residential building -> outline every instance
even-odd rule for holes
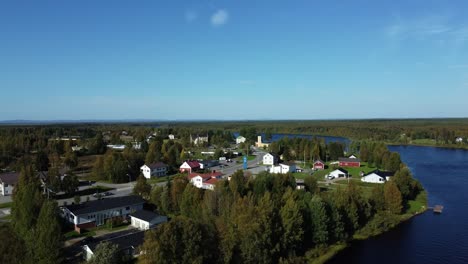
[[[130,214],[131,222],[132,226],[141,230],[147,230],[157,225],[162,223],[167,222],[168,218],[165,216],[159,215],[153,212],[145,210],[140,210]]]
[[[334,178],[347,177],[349,176],[349,174],[347,170],[340,168],[331,172],[325,176],[325,178],[334,179]]]
[[[356,158],[339,158],[338,162],[340,167],[360,167],[360,159]]]
[[[246,138],[242,136],[239,135],[236,139],[236,144],[240,144],[246,141]]]
[[[200,163],[197,161],[185,161],[180,167],[180,172],[182,173],[186,172],[191,173],[196,170],[200,169]]]
[[[357,159],[357,155],[356,157],[354,154],[351,155],[347,158],[352,159]]]
[[[198,173],[192,173],[188,175],[188,178],[191,184],[192,183],[195,187],[199,188],[211,190],[214,190],[216,183],[220,178],[221,180],[222,173],[218,172],[213,172],[211,173],[202,174]]]
[[[204,143],[208,143],[209,139],[207,134],[205,137],[198,136],[194,138],[193,138],[191,134],[190,137],[190,143],[193,143],[195,145],[200,145]]]
[[[201,160],[203,161],[199,161],[200,167],[200,169],[206,169],[219,165],[219,160]]]
[[[315,160],[313,164],[313,169],[316,170],[324,170],[325,168],[325,164],[322,160],[318,159],[319,160]]]
[[[159,177],[168,175],[167,174],[167,170],[168,166],[165,163],[161,162],[157,162],[147,165],[143,165],[140,169],[145,178],[149,179],[154,176]]]
[[[304,190],[305,188],[305,184],[304,180],[300,179],[296,179],[296,189],[299,190]]]
[[[168,136],[169,140],[174,140],[175,138],[176,137],[172,134],[169,134]]]
[[[258,136],[257,138],[257,142],[255,142],[255,146],[259,148],[268,148],[270,144],[266,142],[263,142],[262,140],[262,136]]]
[[[280,164],[276,166],[272,166],[269,168],[269,172],[272,173],[284,174],[288,173],[292,173],[296,172],[296,164],[293,162],[288,162],[284,163],[280,163]]]
[[[462,143],[463,142],[463,138],[461,137],[457,137],[455,140],[456,143]]]
[[[263,159],[263,164],[266,165],[275,165],[277,162],[278,161],[278,157],[277,156],[270,153],[268,153],[264,155],[262,159]]]
[[[97,247],[101,242],[108,242],[117,245],[119,253],[125,256],[128,256],[134,258],[138,257],[141,253],[139,247],[144,243],[145,231],[140,231],[133,233],[126,233],[120,236],[115,237],[110,239],[98,241],[83,246],[83,256],[86,261],[88,261],[93,257]]]
[[[392,172],[387,172],[383,171],[375,170],[363,176],[361,179],[362,182],[375,183],[384,183],[389,180],[395,174]]]
[[[108,147],[106,148],[110,148],[110,149],[123,151],[126,147],[126,145],[120,144],[110,144],[106,146]]]
[[[20,174],[17,172],[9,172],[7,173],[1,173],[0,176],[0,195],[7,196],[12,195],[14,188],[17,184],[19,179]]]
[[[108,198],[86,202],[79,204],[74,204],[62,207],[62,217],[68,222],[75,225],[75,230],[79,232],[83,228],[91,228],[105,224],[106,220],[117,217],[126,218],[133,212],[143,209],[144,200],[138,196],[130,195],[132,196],[127,196]]]

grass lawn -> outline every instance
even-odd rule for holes
[[[4,203],[0,204],[0,209],[5,208],[10,208],[12,206],[12,202],[6,202],[8,203]]]
[[[414,139],[413,141],[412,139],[410,143],[413,144],[430,145],[435,145],[437,144],[436,140],[432,139]]]
[[[254,160],[257,156],[255,155],[249,155],[247,158],[248,161],[250,161]],[[243,156],[236,158],[238,161],[243,162]]]
[[[94,236],[96,233],[94,231],[90,231],[80,234],[77,232],[73,230],[73,231],[66,232],[64,235],[66,241],[67,240],[72,239],[80,237],[85,237]]]
[[[149,179],[147,179],[147,183],[153,185],[157,183],[164,182],[165,182],[169,179],[175,178],[173,177],[176,175],[169,175],[171,176],[156,177]]]
[[[374,183],[362,182],[359,177],[359,179],[353,178],[351,178],[350,181],[351,181],[357,185],[363,187],[369,187],[371,188],[379,184],[380,183]],[[335,183],[342,184],[348,184],[348,180],[346,179],[343,179],[335,181]]]

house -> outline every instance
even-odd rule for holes
[[[316,170],[324,170],[325,168],[325,164],[322,160],[318,159],[319,160],[315,160],[313,164],[313,169]]]
[[[325,178],[334,179],[334,178],[347,177],[349,174],[347,170],[341,168],[333,171],[326,175]]]
[[[182,173],[187,172],[192,173],[192,171],[200,169],[200,163],[197,161],[185,161],[180,167],[179,171]]]
[[[240,144],[245,142],[246,140],[246,138],[242,136],[239,135],[236,139],[236,144]]]
[[[287,162],[285,163],[281,163],[277,166],[272,166],[269,168],[269,172],[272,173],[277,173],[281,174],[292,173],[296,172],[296,164],[293,162]]]
[[[117,245],[118,251],[120,253],[124,256],[128,256],[134,258],[138,257],[141,253],[139,247],[144,243],[145,231],[139,231],[132,233],[125,233],[122,235],[118,236],[105,240],[97,241],[93,243],[87,244],[83,246],[83,256],[86,261],[88,261],[93,257],[97,247],[101,242],[108,242]]]
[[[363,176],[361,179],[362,182],[375,183],[384,183],[389,180],[394,174],[393,172],[387,172],[376,170],[375,170]]]
[[[6,196],[11,195],[12,195],[14,187],[18,182],[20,174],[17,172],[9,172],[7,173],[1,173],[0,176],[0,195]]]
[[[62,207],[62,217],[68,222],[75,225],[75,229],[78,233],[83,228],[91,228],[105,224],[106,220],[117,217],[126,218],[133,212],[143,209],[144,200],[138,196],[131,195],[127,196],[108,198],[86,202],[79,204],[74,204]]]
[[[263,156],[263,164],[266,165],[272,165],[276,164],[278,160],[277,156],[274,155],[270,153],[268,153]]]
[[[356,158],[339,158],[338,162],[340,167],[360,167],[360,159]]]
[[[356,157],[354,154],[351,155],[347,158],[352,159],[357,159],[357,155]]]
[[[200,169],[206,169],[219,165],[219,160],[201,160],[203,161],[199,161],[200,167]]]
[[[304,190],[305,188],[305,181],[301,179],[296,179],[296,189],[299,190]]]
[[[111,144],[107,145],[107,149],[108,148],[115,150],[119,150],[123,151],[126,147],[126,145],[120,144]]]
[[[168,175],[167,174],[167,170],[168,166],[165,163],[161,162],[158,162],[147,165],[143,165],[140,169],[145,178],[149,179],[153,176],[159,177]]]
[[[175,138],[176,137],[172,134],[169,134],[168,136],[169,140],[174,140]]]
[[[255,144],[256,147],[261,148],[268,148],[270,144],[265,142],[262,142],[262,136],[258,136],[257,138],[257,142]]]
[[[202,174],[198,173],[192,173],[187,176],[189,180],[195,187],[204,189],[213,190],[218,180],[221,179],[222,173],[218,172],[213,172],[211,173]]]
[[[462,143],[463,142],[463,138],[461,137],[457,137],[455,140],[456,143]]]
[[[162,223],[167,222],[168,218],[165,216],[159,215],[153,212],[145,210],[140,210],[130,214],[131,222],[132,226],[141,230],[147,230],[157,225]]]
[[[208,135],[205,137],[197,136],[196,138],[192,138],[192,135],[190,135],[190,143],[193,143],[195,145],[199,145],[204,143],[208,143],[209,140]]]

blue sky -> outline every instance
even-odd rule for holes
[[[72,0],[40,1],[5,0],[0,2],[0,87],[1,91],[0,120],[21,119],[43,120],[66,119],[283,119],[468,117],[468,1],[376,1],[202,1],[148,1]]]

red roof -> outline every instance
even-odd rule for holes
[[[211,179],[215,179],[221,176],[223,174],[220,172],[213,172],[211,173],[202,174],[198,173],[190,173],[188,176],[189,179],[191,179],[197,176],[201,176],[204,181]]]
[[[200,167],[200,163],[197,161],[185,161],[185,163],[187,163],[190,168],[195,168]]]
[[[216,178],[212,178],[203,183],[208,184],[216,184],[217,181],[218,183],[218,179]]]

